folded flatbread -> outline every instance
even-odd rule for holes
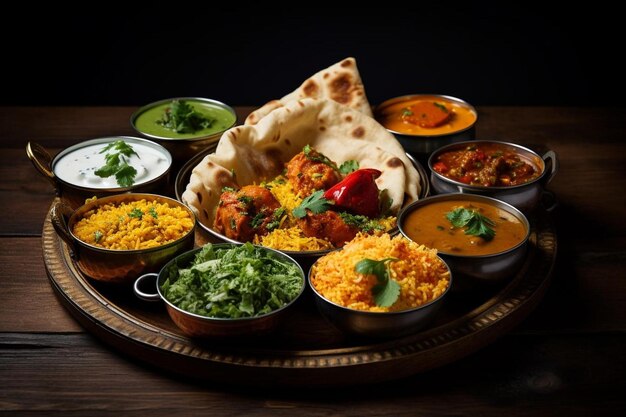
[[[214,153],[207,155],[193,170],[182,199],[196,214],[200,222],[209,227],[213,227],[215,213],[223,187],[240,187],[272,179],[283,171],[285,164],[308,144],[339,165],[348,160],[357,160],[361,168],[377,168],[383,173],[376,181],[379,189],[386,189],[392,200],[391,210],[396,213],[404,204],[417,199],[420,191],[419,174],[394,136],[373,119],[360,112],[330,100],[318,100],[309,98],[290,102],[267,115],[257,125],[243,125],[231,128],[223,134]]]
[[[359,111],[371,117],[373,112],[366,96],[364,87],[354,58],[349,57],[315,74],[308,79],[297,89],[279,100],[273,100],[251,113],[245,120],[245,124],[254,125],[262,118],[274,110],[285,105],[289,102],[305,98],[330,99]]]

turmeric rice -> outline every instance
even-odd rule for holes
[[[91,245],[103,248],[117,250],[132,250],[145,249],[164,245],[177,240],[181,238],[193,229],[194,221],[187,210],[180,207],[171,207],[167,204],[143,199],[138,201],[117,204],[104,204],[85,213],[82,219],[75,223],[72,232],[80,240]]]
[[[377,236],[359,234],[355,239],[345,245],[343,249],[332,252],[320,258],[313,266],[311,272],[311,283],[318,293],[332,302],[352,309],[377,312],[398,311],[415,308],[434,300],[445,293],[450,284],[450,273],[446,265],[437,255],[437,251],[415,243],[399,235],[393,238],[388,234]],[[400,285],[400,294],[396,302],[389,307],[380,307],[375,304],[372,288],[378,283],[374,274],[361,274],[356,272],[355,265],[363,259],[382,260],[386,258],[394,258],[398,260],[389,263],[390,277]]]
[[[285,214],[281,220],[279,227],[275,229],[268,234],[263,236],[255,236],[253,243],[259,245],[280,250],[299,251],[313,251],[334,249],[333,243],[326,239],[306,236],[293,215],[292,214],[293,209],[297,208],[303,201],[299,194],[296,194],[290,182],[283,176],[279,176],[272,181],[260,184],[268,188],[283,208],[285,208]],[[383,230],[375,230],[370,233],[380,235],[385,231],[396,227],[396,216],[387,216],[376,220]]]

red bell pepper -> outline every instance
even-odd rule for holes
[[[355,171],[348,175],[341,181],[329,189],[324,194],[324,198],[334,201],[336,207],[340,210],[344,210],[359,215],[363,215],[374,219],[380,215],[379,192],[375,180],[383,173],[376,169],[366,168]]]

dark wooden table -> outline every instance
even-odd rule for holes
[[[225,387],[217,383],[190,381],[138,362],[107,346],[80,327],[57,300],[48,280],[42,256],[41,239],[42,225],[54,195],[51,185],[38,174],[24,154],[27,140],[37,141],[54,153],[72,144],[90,138],[113,135],[133,134],[128,122],[132,107],[58,108],[2,108],[0,112],[0,213],[2,286],[0,292],[0,415],[123,415],[128,416],[185,415],[331,415],[335,416],[414,415],[568,415],[620,415],[626,408],[626,264],[626,145],[626,109],[513,107],[481,107],[477,137],[513,141],[524,145],[554,149],[560,157],[560,172],[548,188],[556,194],[560,204],[552,217],[558,233],[558,258],[551,285],[541,304],[522,324],[487,347],[455,363],[407,378],[381,384],[324,390],[274,388],[270,385],[256,388]],[[242,115],[251,109],[239,108]]]

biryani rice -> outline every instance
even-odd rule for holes
[[[377,312],[400,311],[418,307],[436,299],[445,293],[450,284],[450,273],[446,265],[437,255],[437,251],[415,243],[399,235],[393,238],[388,233],[378,236],[359,234],[356,238],[344,246],[342,250],[332,252],[320,258],[313,266],[311,272],[311,282],[315,289],[325,298],[336,304],[353,309]],[[377,277],[371,274],[360,274],[355,271],[355,264],[364,259],[381,260],[386,258],[395,258],[399,260],[388,263],[390,270],[390,278],[396,281],[401,287],[399,298],[391,307],[377,307],[372,293],[372,287],[377,284]]]
[[[298,224],[295,218],[292,214],[292,210],[300,206],[303,200],[300,195],[295,193],[291,184],[284,176],[279,176],[272,181],[261,184],[269,189],[282,207],[285,208],[285,214],[282,219],[278,228],[263,236],[255,236],[253,243],[280,250],[301,251],[312,251],[334,249],[333,245],[329,240],[320,238],[306,236]],[[389,230],[396,226],[396,216],[389,216],[377,219],[379,225],[385,230],[374,231],[373,234],[381,234],[385,231]]]
[[[193,229],[194,221],[189,212],[182,207],[171,207],[167,204],[143,199],[138,201],[126,202],[118,204],[103,204],[85,213],[82,219],[75,223],[72,232],[80,240],[91,245],[103,248],[117,250],[131,250],[146,249],[161,246],[180,239]]]

